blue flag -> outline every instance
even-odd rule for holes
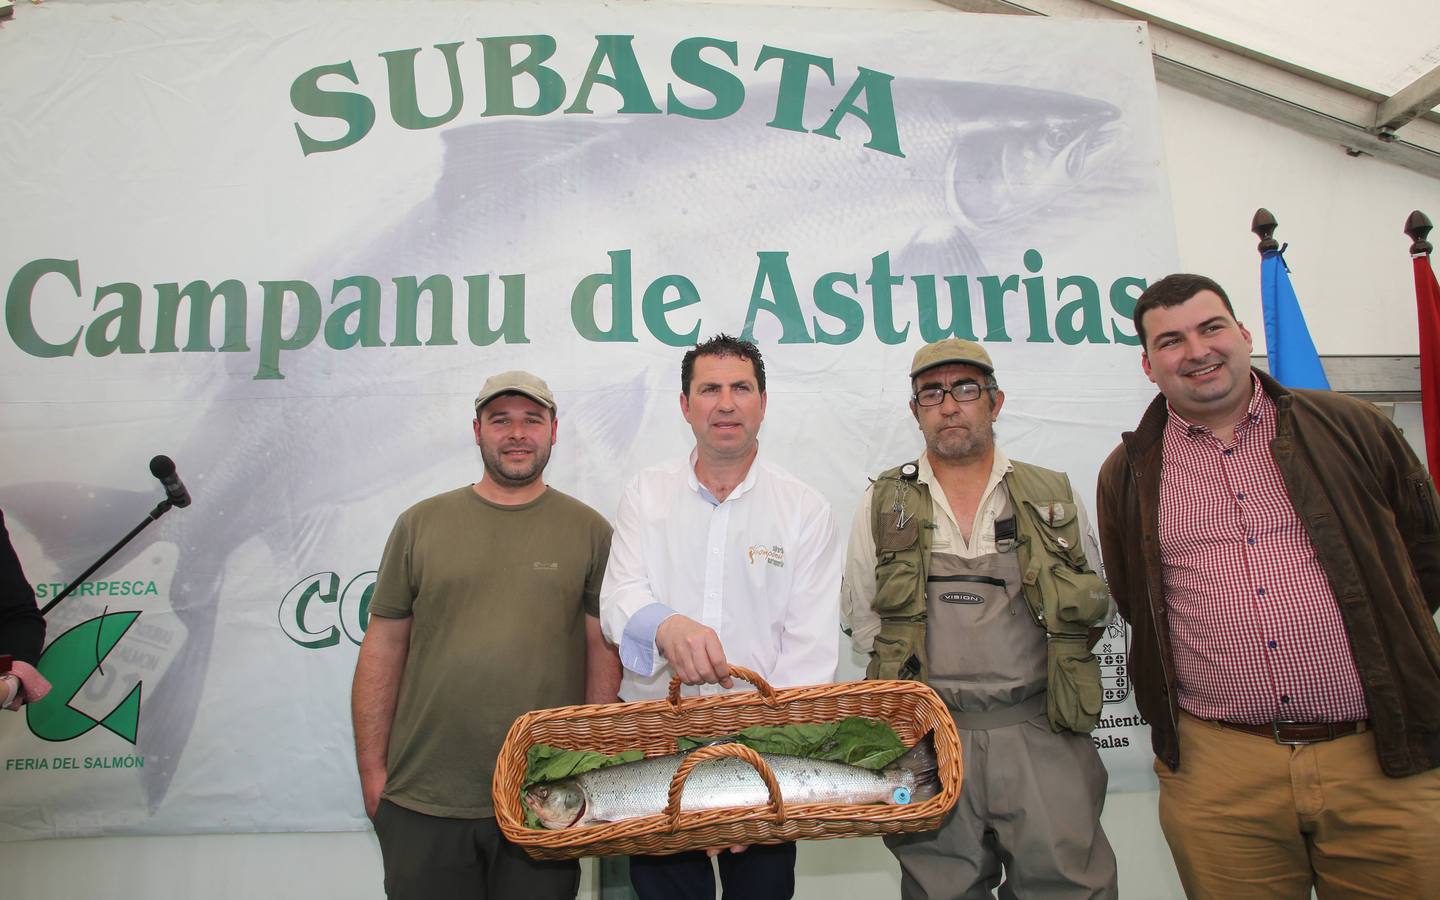
[[[1307,327],[1280,250],[1262,253],[1261,277],[1262,299],[1268,360],[1270,374],[1285,387],[1329,389],[1330,387]]]

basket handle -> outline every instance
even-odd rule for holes
[[[769,794],[769,804],[776,824],[782,824],[787,818],[778,782],[771,768],[755,750],[740,743],[729,743],[704,746],[688,753],[674,775],[669,789],[668,800],[664,813],[668,817],[671,833],[679,829],[680,807],[685,782],[695,767],[706,761],[728,756],[738,758],[752,766],[763,780]]]
[[[731,675],[749,683],[754,686],[764,699],[767,704],[773,706],[775,702],[775,690],[764,678],[757,673],[747,668],[733,665],[729,667]],[[678,675],[672,675],[667,699],[671,706],[679,708],[681,701],[680,694],[682,683]]]

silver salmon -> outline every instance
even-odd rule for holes
[[[593,770],[572,778],[537,784],[524,791],[524,802],[547,829],[564,829],[659,814],[665,810],[671,780],[687,754],[677,753]],[[838,762],[775,754],[759,754],[774,772],[785,804],[897,804],[927,800],[941,791],[933,735],[927,734],[899,759],[878,771]],[[765,805],[770,798],[762,778],[752,767],[737,758],[723,757],[696,765],[684,784],[681,811]]]

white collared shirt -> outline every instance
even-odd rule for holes
[[[966,541],[926,454],[921,455],[918,462],[918,479],[929,487],[933,509],[931,514],[936,527],[932,534],[932,552],[949,554],[967,560],[996,552],[995,524],[998,514],[1004,509],[1006,494],[1001,486],[1004,476],[1014,468],[1007,455],[997,447],[989,476],[970,529],[970,540]],[[871,606],[876,590],[875,566],[876,558],[871,516],[873,484],[863,495],[853,518],[847,545],[841,603],[843,621],[851,631],[853,645],[859,653],[868,654],[882,622]],[[1083,502],[1076,496],[1075,500],[1085,553],[1093,568],[1099,571],[1100,555]]]
[[[664,697],[673,671],[654,647],[654,631],[669,614],[681,613],[716,630],[728,661],[755,670],[777,687],[833,682],[839,654],[838,605],[842,552],[827,502],[818,492],[758,456],[741,484],[718,504],[694,475],[695,452],[687,459],[645,469],[631,482],[621,499],[600,601],[601,624],[607,640],[620,646],[624,671],[619,695],[626,701]],[[723,693],[717,685],[703,685],[698,693]]]

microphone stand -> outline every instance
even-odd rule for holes
[[[149,514],[149,515],[116,544],[40,610],[42,616],[46,614],[85,581],[98,569],[149,525],[171,509],[173,505],[169,499],[164,499]]]

